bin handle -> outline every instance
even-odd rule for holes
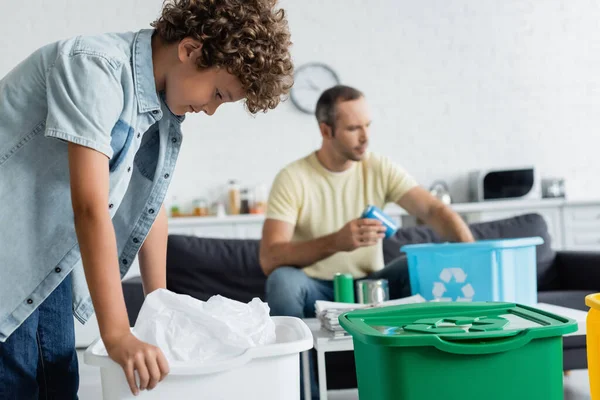
[[[585,302],[587,306],[591,308],[596,310],[600,310],[600,293],[595,293],[597,294],[591,294],[586,296],[585,298]]]
[[[479,336],[473,339],[453,339],[449,337],[437,336],[438,342],[435,347],[445,352],[457,354],[490,354],[503,352],[513,350],[521,347],[529,343],[532,339],[531,333],[527,330],[510,336],[503,335],[499,335],[500,332],[492,332],[488,335]],[[482,343],[477,343],[477,341],[487,340],[492,339],[494,340]],[[508,331],[503,332],[508,334]]]

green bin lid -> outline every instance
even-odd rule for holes
[[[431,346],[447,352],[459,354],[480,354],[504,351],[518,348],[536,339],[560,336],[577,331],[577,321],[530,307],[512,303],[486,302],[461,303],[455,302],[428,302],[422,303],[353,311],[340,315],[339,320],[342,327],[352,335],[354,339],[371,345],[402,347]]]

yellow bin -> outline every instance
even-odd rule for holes
[[[588,368],[591,394],[592,400],[600,400],[600,293],[599,293],[586,296],[586,304],[590,309],[587,316],[586,323]]]

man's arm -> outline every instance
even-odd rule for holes
[[[427,191],[421,187],[414,187],[401,197],[397,204],[403,208],[410,214],[420,219],[430,226],[445,239],[450,241],[465,242],[473,242],[474,238],[469,228],[459,215],[432,195]]]
[[[293,266],[301,268],[313,264],[334,254],[337,252],[336,245],[335,234],[331,234],[317,239],[303,242],[291,242],[295,226],[287,222],[274,219],[266,219],[263,228],[260,250],[260,262],[264,273],[268,276],[278,267],[283,266]]]
[[[304,268],[333,255],[341,251],[351,251],[359,247],[364,247],[376,244],[384,235],[385,228],[378,220],[360,219],[352,220],[339,231],[316,239],[302,242],[291,242],[294,230],[294,224],[274,219],[268,219],[264,222],[260,251],[260,262],[264,273],[268,276],[277,268],[283,266],[292,266],[300,268]]]
[[[163,205],[145,241],[140,250],[139,255],[140,270],[143,284],[144,292],[147,295],[159,288],[166,288],[166,261],[168,234],[168,221],[165,206]]]

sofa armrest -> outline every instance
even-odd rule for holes
[[[559,282],[561,290],[583,290],[596,291],[600,292],[600,252],[559,251],[556,255],[555,265],[558,269]]]

